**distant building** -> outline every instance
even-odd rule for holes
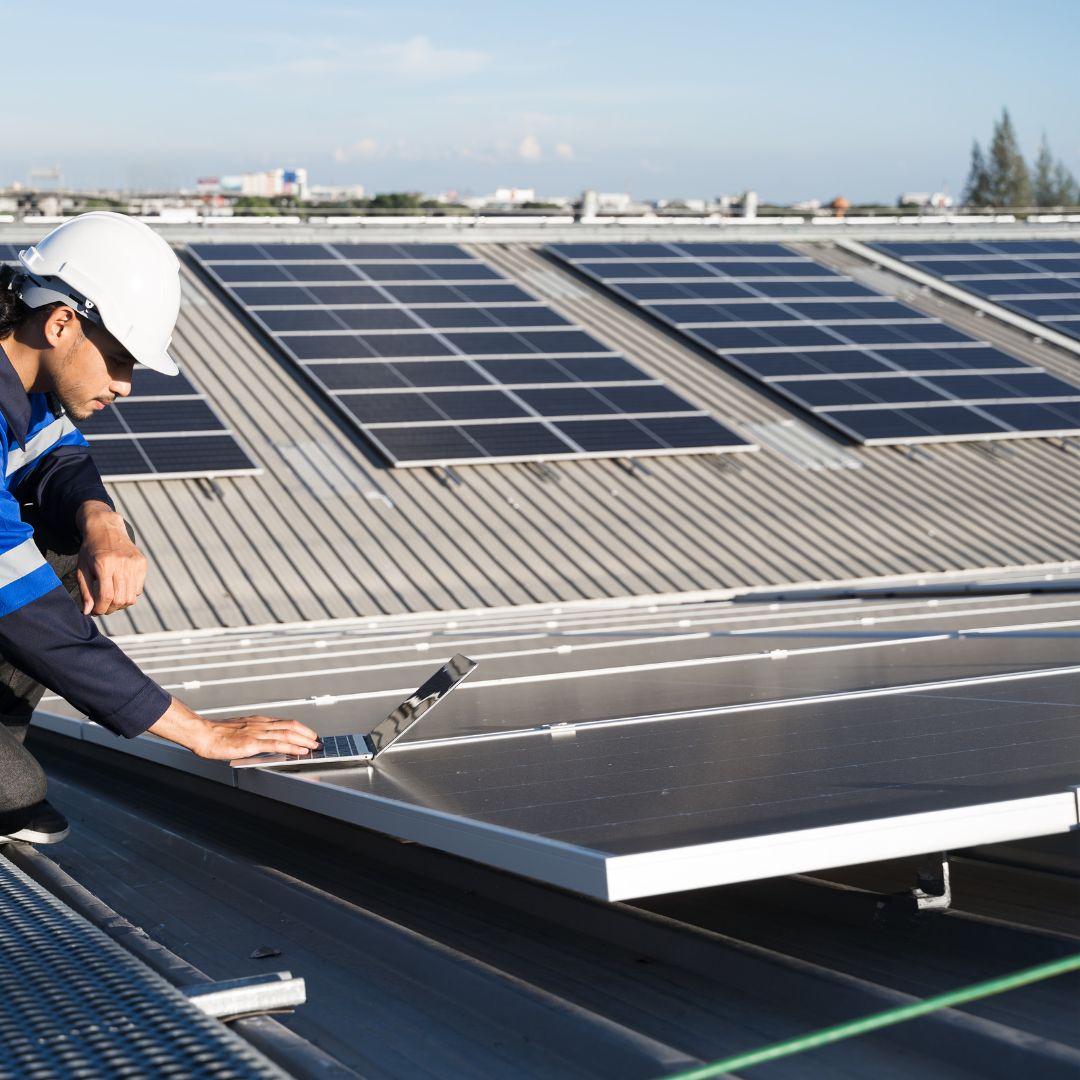
[[[218,178],[202,178],[196,184],[201,194],[214,194],[218,193],[241,196],[273,197],[284,196],[295,196],[305,200],[308,196],[307,170],[302,168],[293,170],[281,168],[266,171],[222,176]]]
[[[597,193],[598,210],[602,213],[618,214],[642,209],[639,205],[635,204],[632,196],[628,193]]]
[[[662,199],[657,201],[655,205],[657,209],[666,209],[683,210],[700,213],[705,213],[709,205],[706,199],[700,198],[686,198],[682,199]]]
[[[943,192],[907,192],[900,195],[898,202],[899,207],[913,207],[939,209],[946,209],[954,206],[954,201],[951,196]]]
[[[365,196],[365,187],[360,184],[332,186],[321,185],[308,187],[304,196],[305,201],[325,203],[345,202],[355,200],[362,200]]]
[[[527,203],[537,201],[535,189],[510,187],[498,187],[490,199],[490,203],[498,205],[517,206]]]

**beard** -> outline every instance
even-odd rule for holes
[[[54,391],[54,396],[66,415],[73,421],[78,422],[87,420],[97,411],[93,404],[94,398],[90,401],[82,400],[72,400],[66,397],[60,390]]]
[[[88,339],[80,332],[63,357],[53,376],[52,396],[70,419],[76,422],[87,420],[96,412],[95,403],[99,401],[106,401],[105,397],[86,397],[87,388],[79,377],[79,352]],[[107,399],[110,403],[114,399],[110,394]]]

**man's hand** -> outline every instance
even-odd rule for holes
[[[102,502],[91,501],[80,507],[77,522],[83,541],[78,555],[77,576],[83,600],[83,615],[108,615],[133,605],[142,592],[147,570],[147,560],[130,538],[123,518]]]
[[[153,734],[185,746],[198,756],[219,761],[267,753],[303,755],[319,747],[318,736],[313,730],[295,720],[256,716],[248,716],[224,721],[211,721],[199,715],[174,697],[170,709],[148,730]]]

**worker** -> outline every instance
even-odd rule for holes
[[[210,759],[227,759],[267,752],[303,755],[319,746],[315,732],[298,721],[258,716],[210,722],[146,676],[109,638],[99,633],[91,619],[130,607],[142,593],[147,563],[104,487],[86,441],[75,425],[130,393],[136,362],[169,376],[179,371],[167,352],[180,305],[179,262],[169,246],[146,225],[118,214],[94,211],[63,222],[36,245],[19,253],[19,264],[0,267],[0,460],[4,466],[0,492],[0,843],[14,839],[43,844],[62,840],[69,830],[64,816],[47,802],[45,773],[23,744],[31,716],[47,687],[116,735],[132,738],[148,731]]]

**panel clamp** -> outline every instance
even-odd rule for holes
[[[289,971],[278,972],[181,988],[181,992],[204,1013],[223,1021],[272,1013],[289,1012],[306,1002],[306,989],[304,978],[294,978]]]

